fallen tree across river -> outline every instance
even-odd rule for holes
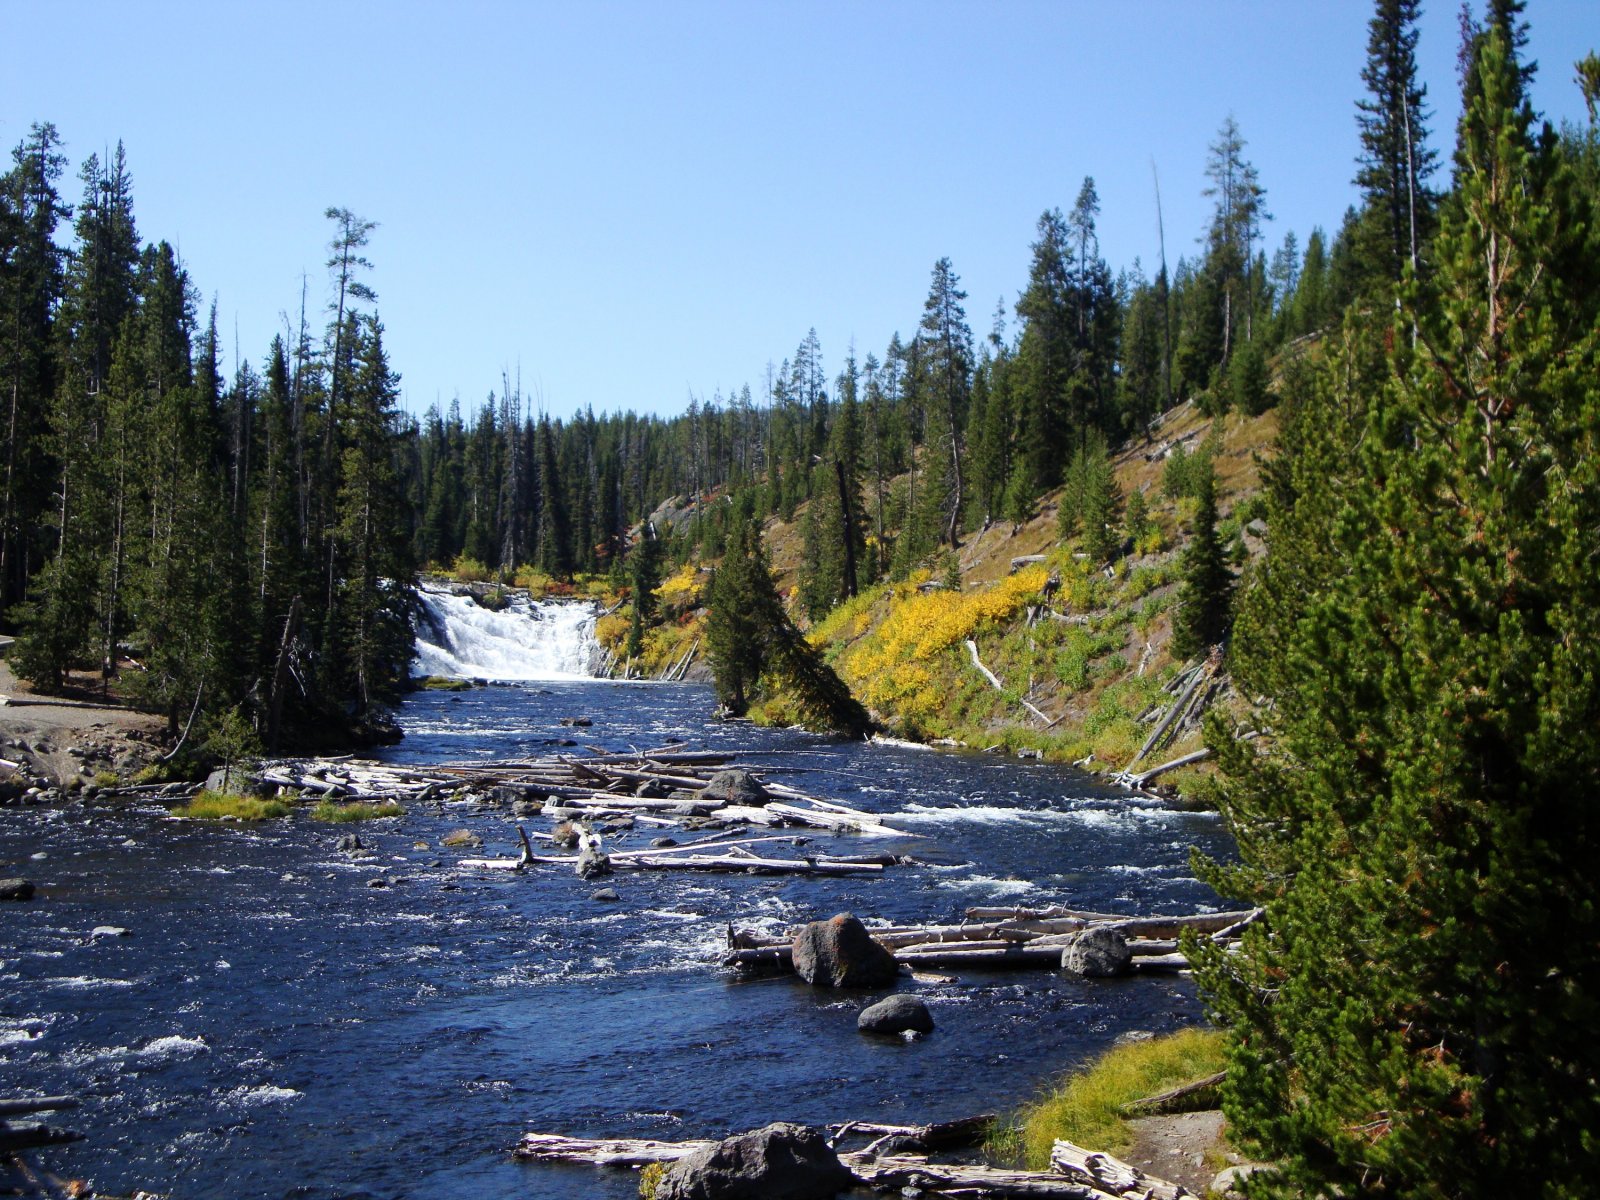
[[[986,969],[1014,968],[1053,969],[1062,966],[1063,952],[1089,930],[1106,929],[1120,935],[1130,953],[1128,969],[1135,973],[1184,972],[1190,965],[1177,940],[1186,931],[1225,946],[1233,946],[1243,929],[1261,917],[1261,910],[1154,916],[1131,916],[1061,908],[1031,909],[971,908],[962,924],[867,927],[868,934],[900,963],[911,968],[953,968]],[[794,971],[792,947],[796,931],[772,934],[729,926],[725,965],[750,974],[788,973]]]

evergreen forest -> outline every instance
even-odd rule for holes
[[[1043,210],[1019,264],[1016,301],[976,319],[951,258],[933,262],[926,296],[888,345],[826,362],[814,330],[761,379],[667,419],[627,412],[550,417],[509,376],[480,405],[406,414],[380,314],[377,224],[330,207],[325,278],[309,283],[279,337],[225,379],[216,318],[170,243],[141,238],[124,148],[83,162],[72,193],[56,128],[36,123],[0,180],[0,394],[6,407],[0,506],[0,627],[19,636],[11,665],[43,690],[107,688],[165,716],[173,740],[245,720],[268,749],[375,736],[409,680],[413,579],[420,570],[563,589],[597,582],[632,599],[627,657],[637,655],[669,571],[712,567],[705,632],[722,702],[742,714],[781,671],[863,733],[872,722],[804,634],[885,580],[933,585],[974,533],[1057,510],[1057,537],[1093,568],[1136,550],[1149,523],[1144,494],[1120,495],[1108,463],[1180,404],[1206,415],[1277,413],[1277,444],[1261,461],[1265,553],[1238,562],[1220,538],[1217,486],[1203,455],[1168,459],[1168,488],[1188,505],[1172,643],[1178,656],[1225,659],[1238,695],[1205,731],[1220,768],[1203,787],[1236,834],[1238,860],[1197,864],[1219,893],[1265,907],[1237,955],[1190,944],[1210,1006],[1230,1035],[1225,1110],[1241,1145],[1281,1166],[1253,1181],[1251,1195],[1586,1196],[1600,1158],[1600,873],[1595,872],[1600,757],[1600,60],[1529,62],[1524,0],[1490,0],[1483,15],[1462,14],[1459,124],[1440,131],[1416,71],[1418,0],[1374,0],[1357,122],[1360,202],[1322,228],[1270,236],[1269,190],[1231,116],[1207,149],[1208,226],[1169,262],[1163,229],[1147,263],[1108,264],[1096,238],[1100,199],[1086,176],[1069,207]],[[1590,122],[1554,128],[1531,109],[1535,71],[1574,72]],[[776,592],[761,532],[777,519],[804,539],[793,595]]]

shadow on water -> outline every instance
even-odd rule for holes
[[[509,879],[456,872],[438,839],[461,825],[483,834],[489,851],[512,852],[516,828],[504,815],[462,807],[420,808],[361,832],[377,854],[354,860],[333,848],[340,831],[299,817],[255,829],[168,822],[157,808],[11,812],[0,829],[0,873],[34,877],[41,898],[0,912],[0,1065],[8,1091],[76,1091],[87,1103],[71,1120],[90,1140],[39,1156],[45,1165],[115,1193],[148,1187],[177,1196],[476,1196],[514,1188],[552,1197],[633,1196],[632,1174],[521,1165],[506,1154],[523,1130],[677,1138],[713,1135],[774,1120],[940,1119],[1009,1106],[1130,1030],[1164,1031],[1198,1019],[1199,1006],[1187,981],[1158,978],[1086,983],[1043,972],[967,974],[954,984],[918,985],[939,1026],[924,1042],[867,1041],[854,1030],[863,995],[816,992],[790,979],[738,983],[715,966],[728,921],[774,928],[844,910],[898,921],[954,919],[971,903],[1058,903],[1149,912],[1216,903],[1188,872],[1189,846],[1226,853],[1227,839],[1214,816],[1171,810],[1044,764],[832,743],[803,733],[707,723],[712,696],[699,686],[556,682],[415,695],[401,714],[409,735],[388,757],[414,762],[682,744],[740,751],[806,790],[880,813],[909,836],[899,846],[936,864],[865,881],[653,874],[617,877],[618,905],[591,901],[592,887],[561,867]],[[127,927],[129,937],[90,936],[99,925]],[[560,726],[572,716],[592,718],[590,729]]]

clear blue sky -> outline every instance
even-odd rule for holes
[[[457,396],[471,410],[510,372],[556,416],[583,407],[665,412],[761,378],[815,326],[831,378],[852,338],[860,358],[915,328],[934,261],[949,255],[968,292],[968,319],[980,335],[1024,285],[1035,221],[1045,207],[1070,208],[1086,173],[1098,181],[1102,251],[1114,268],[1158,256],[1151,162],[1159,169],[1170,260],[1192,250],[1209,214],[1202,192],[1206,147],[1231,111],[1268,192],[1269,242],[1336,223],[1354,196],[1355,102],[1371,6],[1362,0],[910,3],[472,3],[91,3],[0,0],[0,145],[14,146],[35,119],[57,124],[72,164],[62,188],[77,200],[76,165],[92,151],[126,142],[141,237],[175,242],[207,302],[217,299],[224,344],[257,364],[308,277],[313,308],[327,300],[325,207],[337,204],[380,223],[368,251],[391,354],[413,412]],[[1571,63],[1600,42],[1600,0],[1531,0],[1536,105],[1554,121],[1584,115]],[[1418,53],[1430,93],[1432,142],[1447,160],[1456,116],[1456,4],[1433,0]]]

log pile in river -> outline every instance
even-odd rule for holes
[[[265,764],[257,775],[262,783],[337,799],[442,802],[458,796],[541,803],[545,815],[557,820],[628,820],[644,824],[752,825],[805,828],[884,837],[910,836],[883,824],[876,815],[812,796],[750,769],[732,765],[732,755],[715,752],[663,749],[634,753],[564,754],[532,759],[459,762],[419,767],[353,759],[281,760]]]
[[[540,864],[568,865],[587,877],[619,871],[652,870],[686,870],[767,875],[780,874],[833,876],[881,874],[885,867],[913,862],[906,857],[889,854],[834,856],[815,854],[799,858],[777,857],[749,850],[752,845],[775,843],[790,845],[806,840],[787,835],[742,838],[731,832],[716,833],[687,844],[600,853],[600,838],[585,832],[579,853],[567,855],[539,854],[534,850],[528,833],[519,826],[524,848],[520,856],[510,857],[461,859],[458,865],[467,869],[521,871]],[[585,871],[585,861],[593,863],[603,856],[604,867]],[[533,835],[550,841],[552,835]]]
[[[969,1144],[974,1131],[980,1138],[988,1120],[980,1118],[931,1126],[889,1126],[852,1122],[832,1127],[831,1146],[847,1135],[875,1137],[863,1150],[839,1152],[837,1158],[859,1186],[882,1192],[962,1197],[975,1200],[1185,1200],[1193,1195],[1180,1185],[1151,1176],[1109,1155],[1088,1151],[1062,1140],[1055,1143],[1049,1172],[1030,1172],[972,1163],[931,1162],[929,1154],[955,1144]],[[649,1139],[581,1139],[552,1134],[528,1133],[513,1151],[518,1157],[539,1162],[576,1162],[616,1168],[637,1168],[656,1163],[672,1163],[713,1149],[718,1143],[707,1140],[666,1142]]]
[[[1033,909],[979,907],[966,910],[966,919],[959,924],[867,927],[872,938],[892,954],[897,962],[912,969],[945,968],[989,969],[1019,967],[1054,969],[1062,966],[1064,952],[1093,930],[1113,932],[1127,948],[1126,969],[1136,972],[1182,972],[1190,966],[1177,940],[1185,930],[1230,947],[1245,928],[1260,918],[1261,910],[1167,916],[1138,917],[1056,907]],[[750,974],[788,973],[794,971],[792,948],[794,933],[776,935],[729,927],[725,965]]]

